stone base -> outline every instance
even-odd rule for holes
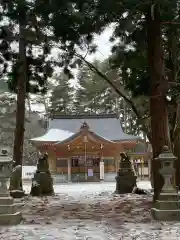
[[[0,214],[0,225],[16,225],[20,223],[22,219],[22,216],[20,212],[15,212],[17,213],[9,214]]]
[[[180,201],[170,201],[172,200],[168,201],[161,201],[157,200],[155,204],[155,208],[161,210],[176,210],[176,209],[180,210]]]
[[[12,214],[16,212],[16,205],[14,204],[10,205],[0,205],[0,214],[3,214],[1,215],[6,214]]]
[[[0,205],[13,205],[14,202],[12,197],[8,196],[6,197],[0,197]]]
[[[137,177],[136,176],[128,175],[126,176],[118,176],[114,179],[116,179],[116,188],[115,193],[117,194],[121,194],[132,193],[133,190],[136,185],[136,181]]]
[[[161,201],[179,201],[180,197],[179,199],[179,196],[177,192],[172,192],[168,193],[161,193],[159,196],[158,200]]]
[[[180,219],[180,201],[178,193],[174,191],[175,192],[167,193],[169,192],[163,193],[161,193],[158,200],[156,200],[156,201],[153,208],[151,210],[152,215],[155,220],[164,221],[179,221]]]
[[[20,212],[16,212],[16,205],[15,205],[12,197],[8,195],[9,196],[0,196],[0,225],[12,225],[19,224],[21,222],[22,218],[22,216]]]
[[[34,178],[32,179],[32,183],[31,190],[30,195],[35,196],[50,196],[54,195],[53,180],[49,172],[37,172],[34,174]],[[34,181],[36,184],[33,183]]]
[[[152,216],[155,220],[162,221],[180,221],[180,209],[172,210],[161,210],[154,208],[152,208],[151,211]]]

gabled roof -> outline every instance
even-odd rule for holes
[[[85,121],[80,128],[78,132],[67,138],[66,139],[56,143],[57,144],[67,144],[74,141],[80,137],[82,137],[82,136],[87,138],[87,142],[89,138],[91,140],[93,141],[95,140],[96,142],[103,143],[101,142],[105,143],[116,144],[116,142],[114,142],[99,135],[91,131],[90,131],[89,127]]]
[[[49,131],[45,134],[43,136],[31,139],[30,140],[30,141],[37,142],[59,142],[64,140],[68,138],[73,135],[75,134],[73,133],[68,131],[57,129],[49,129]]]
[[[119,117],[118,118],[116,114],[100,114],[96,115],[57,115],[51,116],[51,119],[49,119],[49,129],[58,129],[71,132],[73,133],[77,133],[84,122],[86,122],[88,125],[91,131],[104,138],[113,141],[130,141],[134,140],[135,141],[140,139],[140,137],[139,136],[135,136],[129,135],[124,133],[121,127],[121,125]]]

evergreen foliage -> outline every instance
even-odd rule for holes
[[[19,1],[13,0],[15,1],[3,1],[2,6],[2,19],[0,39],[1,41],[1,61],[4,66],[3,70],[0,75],[5,76],[9,79],[7,81],[9,89],[12,91],[17,92],[17,82],[19,78],[19,70],[21,66],[18,45],[20,38],[19,32],[20,30],[19,22],[23,19],[24,23],[24,33],[23,40],[25,41],[26,57],[26,69],[25,69],[27,77],[26,88],[26,92],[34,93],[46,91],[46,85],[47,77],[52,77],[52,67],[51,62],[46,60],[50,50],[48,45],[47,38],[47,34],[45,34],[45,26],[43,26],[40,18],[40,14],[36,10],[36,2],[32,2],[19,0]]]
[[[71,114],[71,107],[73,99],[73,89],[70,85],[68,77],[64,74],[62,73],[55,77],[56,83],[56,87],[53,88],[50,99],[50,103],[49,110],[50,114],[54,114],[58,113],[65,114]]]
[[[57,85],[53,90],[50,99],[50,105],[49,110],[51,114],[82,114],[87,113],[91,114],[110,113],[117,113],[120,117],[122,126],[125,132],[130,134],[134,134],[138,135],[141,130],[138,125],[136,116],[133,113],[131,108],[126,104],[122,98],[118,96],[110,86],[97,74],[90,70],[88,66],[84,65],[79,69],[77,76],[77,85],[70,86],[67,77],[61,74],[55,78]],[[93,64],[102,71],[107,73],[108,77],[114,82],[118,82],[119,73],[109,68],[108,60],[101,62],[96,60]]]

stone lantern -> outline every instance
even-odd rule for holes
[[[8,155],[7,150],[3,150],[5,149],[1,150],[0,157],[0,197],[4,197],[9,196],[9,192],[7,186],[7,182],[10,178],[12,169],[12,160]]]
[[[22,217],[20,212],[16,212],[16,206],[15,206],[13,198],[11,197],[7,187],[7,181],[10,179],[12,171],[12,165],[13,161],[12,160],[8,155],[8,154],[7,150],[2,149],[0,155],[0,225],[3,225],[16,224],[20,223]]]
[[[159,171],[162,176],[164,180],[164,184],[162,188],[159,196],[155,204],[155,207],[151,209],[152,215],[154,219],[161,221],[176,221],[180,220],[180,201],[178,193],[175,185],[173,182],[175,172],[174,165],[174,161],[178,159],[170,152],[167,146],[164,146],[163,151],[158,157],[157,159],[161,162],[161,167],[160,171]]]

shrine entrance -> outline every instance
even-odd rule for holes
[[[88,155],[77,155],[71,156],[71,175],[72,181],[100,181],[100,155],[86,154]]]
[[[114,174],[118,168],[118,159],[119,153],[123,148],[123,144],[118,142],[111,141],[91,131],[88,126],[86,122],[84,122],[77,133],[74,133],[73,135],[62,141],[52,145],[49,149],[56,154],[54,154],[55,159],[53,167],[55,170],[55,172],[61,174],[63,181],[76,182],[93,182],[104,181],[106,173],[112,175],[114,180]]]

